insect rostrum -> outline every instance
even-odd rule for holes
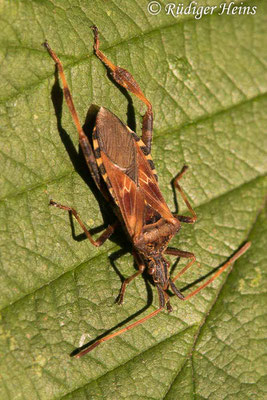
[[[99,49],[99,39],[97,27],[93,26],[94,38],[94,50],[96,55],[106,66],[111,73],[114,80],[120,85],[137,96],[148,107],[143,118],[141,139],[115,116],[112,112],[102,107],[98,111],[92,139],[93,147],[90,143],[81,126],[64,73],[62,63],[46,41],[44,45],[55,62],[62,81],[64,95],[79,135],[79,141],[88,167],[96,185],[108,202],[112,201],[115,213],[119,221],[107,227],[98,239],[94,240],[77,213],[73,208],[59,204],[51,200],[49,204],[71,212],[78,222],[93,245],[100,246],[110,237],[119,222],[122,224],[132,244],[132,252],[138,266],[138,271],[124,281],[121,288],[118,303],[122,304],[127,284],[147,269],[152,278],[158,293],[159,301],[159,308],[145,317],[118,331],[102,338],[88,347],[84,347],[75,352],[75,357],[80,357],[90,351],[101,343],[121,334],[144,322],[157,314],[166,307],[168,311],[172,310],[167,290],[169,289],[181,300],[187,300],[196,294],[210,283],[249,248],[250,242],[242,246],[214,275],[198,288],[185,296],[179,291],[174,282],[194,264],[195,258],[193,253],[172,248],[168,248],[168,243],[181,227],[181,222],[193,224],[198,219],[179,183],[187,168],[185,165],[174,181],[174,185],[180,193],[192,216],[175,215],[171,213],[159,189],[157,176],[151,155],[151,149],[153,125],[153,118],[152,105],[142,92],[132,75],[124,69],[113,64]],[[187,265],[172,279],[169,274],[169,263],[164,257],[164,253],[188,259]]]

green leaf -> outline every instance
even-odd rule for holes
[[[1,314],[0,337],[0,399],[7,399],[213,399],[261,399],[266,396],[264,353],[266,297],[264,293],[266,282],[266,213],[262,211],[266,189],[266,26],[266,1],[242,2],[245,7],[258,7],[255,15],[219,15],[219,9],[197,20],[192,14],[174,18],[164,12],[165,2],[158,16],[149,15],[145,0],[111,1],[4,1],[0,5],[0,46],[1,68],[0,93],[1,159],[1,263],[0,294]],[[181,277],[178,286],[183,289],[228,259],[247,239],[253,242],[249,251],[208,287],[187,302],[172,297],[173,313],[163,312],[142,325],[96,348],[82,359],[73,359],[68,356],[76,347],[114,328],[123,327],[155,310],[158,304],[155,289],[143,278],[137,278],[127,289],[124,306],[114,304],[121,282],[117,269],[125,278],[135,271],[127,242],[122,244],[125,253],[120,257],[120,234],[96,249],[86,240],[74,240],[67,212],[47,206],[49,198],[75,207],[89,228],[101,226],[109,210],[100,197],[95,197],[80,156],[74,155],[78,145],[77,134],[67,107],[57,86],[53,62],[41,44],[46,38],[62,61],[80,119],[84,123],[88,107],[93,103],[107,107],[125,121],[134,128],[133,109],[139,134],[144,108],[135,97],[132,106],[126,96],[108,79],[106,69],[93,54],[91,24],[96,24],[100,30],[101,49],[113,61],[131,72],[154,107],[155,125],[152,153],[159,176],[160,187],[171,209],[174,205],[170,181],[185,163],[190,168],[181,183],[198,216],[197,224],[184,226],[170,245],[196,254],[198,264]],[[188,212],[180,200],[180,213]],[[81,228],[75,222],[75,233],[79,236]],[[213,1],[204,3],[219,7],[219,2]],[[186,264],[181,260],[175,271]]]

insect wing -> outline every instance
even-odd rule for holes
[[[137,148],[135,139],[126,126],[120,121],[118,117],[105,108],[101,107],[97,116],[93,142],[95,151],[99,156],[97,159],[98,166],[112,196],[119,207],[130,236],[141,234],[144,218],[144,211],[145,207],[144,198],[138,184]]]
[[[157,181],[149,163],[147,158],[138,146],[137,152],[138,168],[138,180],[139,186],[142,190],[146,202],[165,219],[173,219],[173,216],[170,211],[160,191]]]
[[[94,147],[95,151],[98,145],[99,149],[106,154],[111,161],[116,165],[129,177],[135,182],[137,182],[137,174],[136,151],[135,141],[133,137],[129,132],[126,126],[120,121],[118,117],[103,107],[101,107],[97,115],[96,124]]]
[[[97,156],[97,161],[99,169],[108,186],[110,192],[119,207],[130,236],[137,236],[141,234],[143,227],[146,222],[146,217],[149,209],[150,219],[156,213],[166,219],[174,219],[160,191],[151,163],[153,164],[151,155],[145,155],[141,148],[145,145],[141,140],[136,140],[135,136],[115,115],[105,108],[101,107],[97,116],[96,125],[94,132],[94,149]]]
[[[130,178],[117,166],[110,160],[104,152],[101,152],[102,160],[107,172],[112,188],[112,194],[121,211],[123,217],[128,231],[131,236],[139,235],[142,231],[144,219],[144,214],[145,206],[144,197],[141,189],[136,185],[134,181]]]

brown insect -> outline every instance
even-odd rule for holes
[[[173,214],[169,209],[159,189],[157,176],[151,155],[153,116],[151,103],[144,95],[135,80],[129,72],[122,68],[114,65],[99,49],[98,27],[93,26],[94,38],[94,50],[96,55],[107,67],[111,71],[113,79],[119,84],[137,96],[146,105],[147,110],[143,118],[141,139],[112,113],[108,110],[102,107],[98,111],[92,139],[93,147],[82,129],[63,70],[62,63],[46,41],[44,45],[55,62],[62,81],[64,94],[66,101],[79,134],[79,142],[89,169],[96,185],[107,201],[112,202],[115,213],[122,224],[133,245],[132,252],[138,266],[138,272],[124,280],[120,291],[118,303],[122,305],[126,287],[130,282],[147,268],[157,289],[159,300],[159,308],[143,318],[116,332],[102,338],[91,345],[82,347],[74,353],[77,358],[89,352],[102,343],[129,330],[153,317],[166,307],[168,311],[172,311],[167,290],[170,289],[181,300],[186,300],[195,295],[209,284],[250,247],[250,241],[242,246],[214,275],[198,288],[185,296],[179,291],[174,282],[192,266],[196,259],[193,253],[167,247],[168,243],[181,227],[181,222],[193,224],[197,217],[181,187],[178,182],[187,169],[185,165],[174,180],[174,185],[180,193],[192,216],[185,216]],[[95,246],[100,246],[111,236],[118,222],[108,226],[98,239],[94,240],[74,208],[62,205],[51,200],[49,204],[68,211],[76,218],[90,242]],[[169,262],[163,257],[167,254],[189,259],[187,265],[172,279],[169,275]]]

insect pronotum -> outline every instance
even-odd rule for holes
[[[122,284],[117,303],[122,304],[127,284],[142,273],[146,269],[151,276],[158,293],[159,301],[159,308],[144,317],[129,325],[96,341],[92,345],[84,346],[75,351],[75,356],[80,357],[94,349],[98,345],[119,335],[141,324],[155,316],[166,307],[169,313],[172,309],[167,291],[169,288],[181,300],[187,300],[195,295],[218,277],[226,268],[237,260],[250,247],[251,243],[247,242],[222,266],[216,272],[213,276],[192,292],[184,296],[175,285],[175,281],[193,265],[196,259],[193,253],[168,247],[168,243],[176,233],[180,230],[181,222],[193,224],[197,217],[179,183],[187,168],[185,165],[174,180],[174,185],[181,195],[192,216],[174,215],[169,209],[160,191],[156,172],[151,155],[151,149],[153,125],[153,118],[152,105],[142,92],[139,86],[131,74],[123,68],[114,65],[99,49],[99,39],[97,26],[93,26],[95,55],[103,62],[111,73],[113,78],[118,84],[134,94],[145,104],[147,109],[143,118],[141,139],[112,113],[108,110],[102,107],[98,111],[92,137],[92,146],[81,126],[65,76],[62,63],[46,41],[44,45],[55,62],[63,85],[64,96],[79,135],[79,140],[87,165],[96,185],[107,201],[112,202],[115,213],[118,219],[113,225],[109,225],[97,240],[93,239],[74,208],[50,201],[50,205],[69,211],[76,219],[92,244],[97,247],[102,245],[113,233],[119,220],[132,243],[132,253],[138,266],[138,271],[126,279]],[[169,274],[169,262],[164,258],[164,254],[185,258],[189,260],[186,266],[172,279]]]

